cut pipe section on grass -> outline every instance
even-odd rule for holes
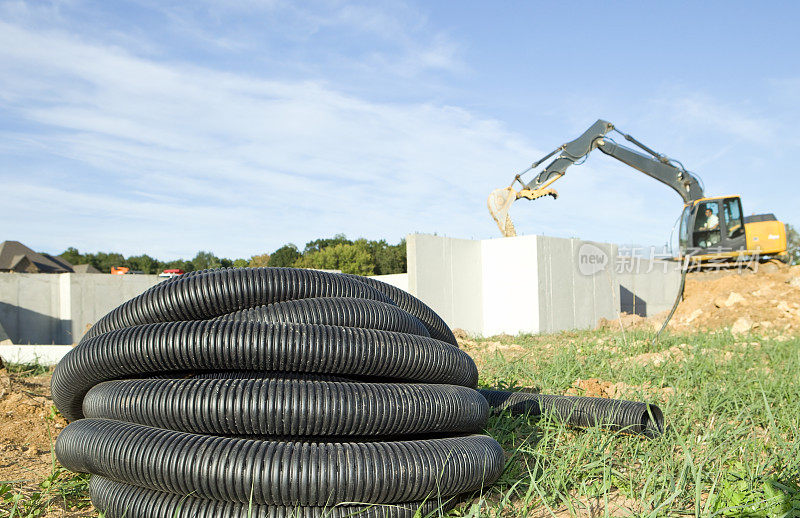
[[[664,421],[662,412],[658,406],[646,403],[612,399],[589,397],[550,395],[480,389],[480,394],[484,396],[491,407],[501,410],[506,410],[516,415],[526,414],[537,416],[548,414],[572,426],[583,427],[599,426],[621,432],[654,437],[664,432]]]

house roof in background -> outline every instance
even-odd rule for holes
[[[49,254],[44,253],[40,253],[41,256],[57,265],[62,268],[66,271],[74,271],[74,266],[70,263],[64,259],[58,256],[53,256]]]
[[[74,273],[79,273],[84,274],[89,273],[93,274],[97,273],[98,274],[102,272],[90,264],[80,264],[78,265],[74,265],[73,268]]]
[[[34,251],[18,241],[5,241],[0,244],[0,271],[9,271],[23,273],[101,273],[89,264],[75,266],[60,257]]]
[[[102,273],[90,264],[73,265],[63,258],[44,253],[37,253],[20,242],[16,241],[5,241],[0,244],[0,271],[24,273]]]
[[[32,250],[18,241],[5,241],[0,244],[0,271],[13,271],[35,273],[63,273],[72,271],[72,266],[64,261],[56,261],[49,257],[38,253]]]

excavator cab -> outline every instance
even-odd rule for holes
[[[737,195],[727,197],[703,198],[686,205],[681,219],[680,244],[682,254],[714,253],[743,250],[747,249],[745,231],[740,199]]]
[[[723,258],[766,256],[780,256],[786,249],[785,226],[771,215],[744,216],[739,195],[697,199],[685,205],[680,222],[679,242],[681,257],[690,257],[699,261]]]

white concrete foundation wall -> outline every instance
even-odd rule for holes
[[[562,330],[595,328],[600,318],[617,318],[629,298],[638,302],[639,309],[649,316],[670,307],[677,293],[680,273],[673,262],[673,268],[663,269],[661,262],[642,264],[618,274],[622,265],[617,257],[617,245],[541,236],[525,236],[477,241],[415,234],[407,237],[409,291],[434,309],[452,328],[462,328],[470,334],[488,336],[503,333],[511,334],[556,332]]]
[[[77,343],[92,325],[114,308],[147,290],[165,279],[154,275],[121,275],[99,274],[61,274],[62,281],[62,301],[70,301],[64,305],[69,308],[69,313],[63,312],[61,317],[71,322],[70,335],[64,337],[64,343]]]
[[[540,315],[538,332],[553,332],[570,329],[587,329],[595,327],[600,318],[616,318],[619,308],[614,268],[610,260],[601,270],[593,271],[592,265],[581,265],[581,261],[591,256],[612,258],[616,256],[616,247],[610,244],[587,242],[576,239],[568,239],[539,236],[537,254],[539,258],[538,277],[538,294],[540,302]]]
[[[445,238],[429,235],[415,234],[409,236],[407,242],[408,291],[421,299],[432,308],[452,327],[460,327],[468,332],[477,334],[483,332],[482,281],[482,261],[481,242],[472,240]]]
[[[75,344],[95,322],[114,308],[165,279],[154,275],[66,274],[34,274],[0,273],[0,345],[47,344]],[[408,274],[393,274],[373,277],[408,292]],[[38,350],[25,349],[23,355],[36,355]],[[50,349],[43,349],[45,356],[50,354]],[[11,354],[9,348],[4,354]]]
[[[677,293],[680,279],[679,264],[672,262],[618,258],[616,245],[540,236],[526,236],[479,241],[415,234],[407,237],[408,273],[374,277],[417,296],[439,313],[450,326],[478,335],[554,332],[562,330],[594,328],[600,318],[615,318],[623,311],[649,316],[669,309]],[[76,344],[90,326],[110,310],[164,279],[152,275],[64,274],[60,275],[0,273],[0,342],[19,344]]]
[[[48,366],[57,364],[74,346],[68,345],[0,345],[0,359],[5,362],[11,363],[28,364],[36,364]]]
[[[540,328],[540,302],[537,284],[539,263],[537,249],[541,238],[537,236],[522,236],[518,237],[494,239],[480,241],[481,247],[481,272],[482,298],[480,302],[483,326],[476,334],[487,336],[503,333],[537,333]]]
[[[54,275],[9,273],[0,273],[0,323],[8,340],[14,343],[57,343],[67,334],[69,323],[62,319],[60,275]]]
[[[621,257],[617,268],[616,275],[619,286],[620,305],[621,311],[642,316],[651,316],[667,311],[672,307],[680,285],[680,270],[681,266],[679,262],[656,259]]]
[[[113,308],[146,290],[164,279],[154,275],[66,274],[34,274],[0,273],[0,323],[8,340],[15,344],[76,344],[89,327]]]

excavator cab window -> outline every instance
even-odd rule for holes
[[[728,237],[733,239],[742,236],[744,233],[744,229],[740,198],[736,197],[724,199],[723,206],[723,210]]]
[[[719,203],[715,200],[698,204],[695,221],[693,236],[693,246],[704,249],[719,245],[721,238],[720,232]]]
[[[690,226],[692,213],[692,209],[691,205],[685,206],[680,218],[679,243],[680,252],[684,254],[690,245]]]

